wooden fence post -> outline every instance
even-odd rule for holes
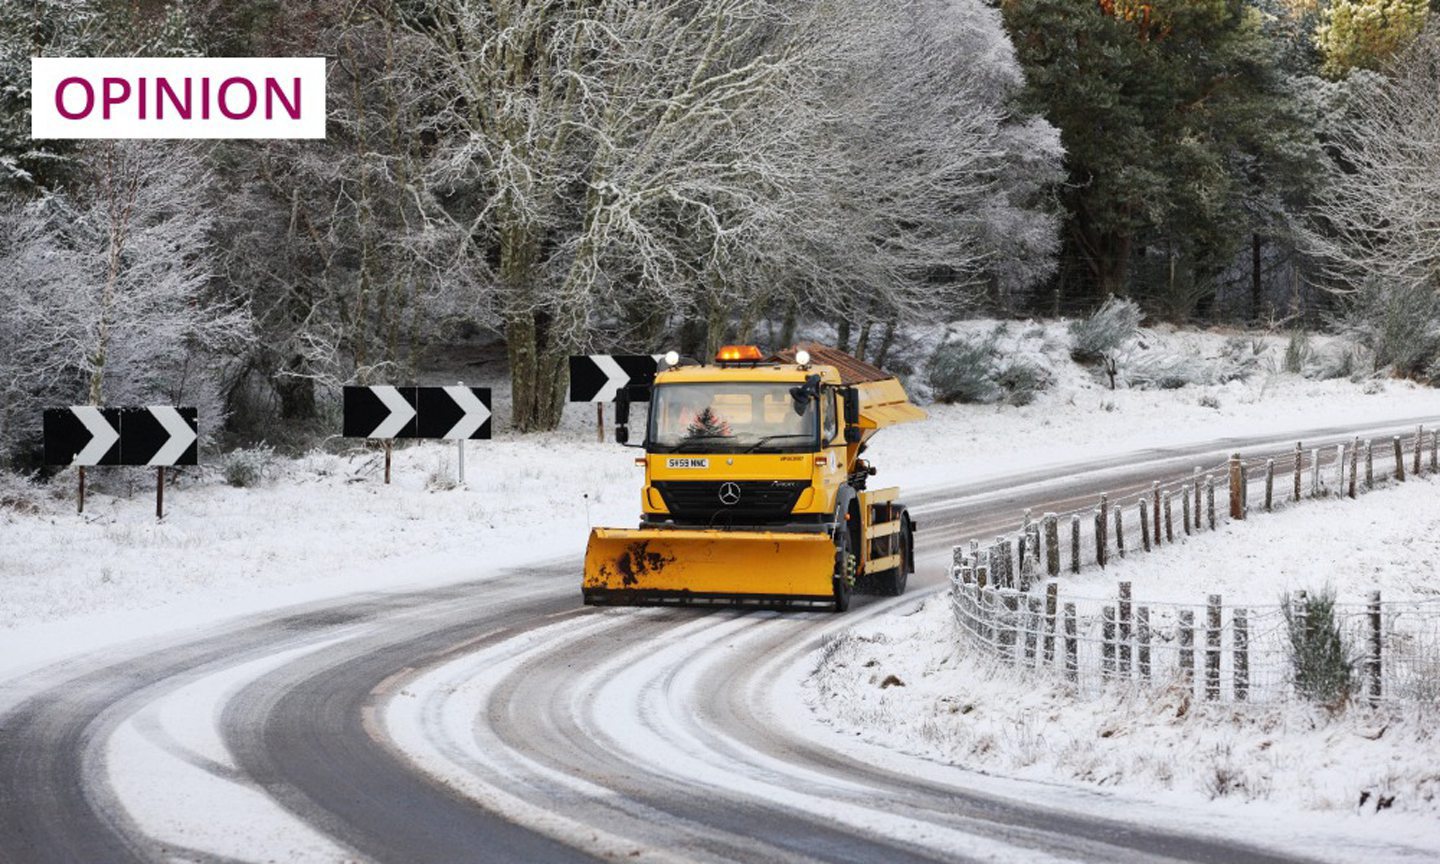
[[[1201,498],[1202,490],[1202,469],[1197,466],[1192,473],[1193,480],[1194,510],[1196,521],[1196,528],[1198,533],[1202,502]]]
[[[1158,481],[1152,481],[1151,491],[1152,499],[1151,504],[1153,512],[1152,517],[1153,521],[1152,532],[1154,537],[1154,541],[1157,546],[1161,543],[1161,493]]]
[[[1244,503],[1244,467],[1239,453],[1233,453],[1229,459],[1230,515],[1232,520],[1241,520],[1245,518]]]
[[[1422,476],[1423,431],[1423,424],[1418,426],[1415,439],[1415,451],[1413,459],[1413,467],[1412,474],[1417,477]]]
[[[1405,482],[1406,478],[1401,438],[1398,436],[1393,436],[1393,446],[1395,462],[1395,476],[1398,481]]]
[[[1058,516],[1053,513],[1046,513],[1043,522],[1046,551],[1046,567],[1048,576],[1052,578],[1057,577],[1060,572],[1060,554],[1058,536]]]
[[[1108,532],[1109,508],[1108,496],[1102,492],[1099,505],[1096,541],[1097,553],[1097,562],[1103,567],[1107,564],[1109,543]]]
[[[1076,604],[1068,601],[1064,606],[1064,658],[1065,676],[1071,682],[1078,682],[1078,649]]]
[[[1139,501],[1139,519],[1141,530],[1142,547],[1146,553],[1152,551],[1150,522],[1148,502],[1147,498],[1142,496]]]
[[[1432,472],[1440,471],[1440,431],[1432,432],[1431,443],[1431,451],[1430,468]]]
[[[1078,574],[1081,569],[1081,537],[1080,518],[1078,514],[1073,514],[1071,518],[1071,572]]]
[[[1122,580],[1119,584],[1118,605],[1119,631],[1119,663],[1118,670],[1121,677],[1129,678],[1131,673],[1132,659],[1132,605],[1131,582]]]
[[[1178,612],[1178,642],[1179,646],[1178,657],[1178,662],[1181,679],[1187,690],[1193,693],[1194,672],[1195,668],[1194,657],[1194,610],[1185,609]]]
[[[1189,485],[1182,488],[1182,521],[1186,535],[1191,534],[1191,528],[1192,522]]]
[[[1043,641],[1043,662],[1047,667],[1054,662],[1055,650],[1055,637],[1057,617],[1058,595],[1058,584],[1054,580],[1047,582],[1045,596],[1045,633]]]
[[[1365,443],[1366,445],[1366,458],[1365,485],[1367,490],[1374,488],[1374,444],[1373,439],[1367,439]]]
[[[982,583],[978,594],[979,598],[979,616],[981,638],[988,649],[992,658],[997,655],[997,635],[995,617],[995,612],[997,603],[995,589],[992,585],[986,585]]]
[[[1268,513],[1273,511],[1273,497],[1275,473],[1275,463],[1273,458],[1267,459],[1265,489],[1265,509]]]
[[[1102,678],[1109,680],[1115,676],[1115,661],[1116,611],[1114,606],[1106,605],[1102,611]]]
[[[1027,666],[1033,666],[1037,655],[1039,639],[1043,618],[1042,598],[1037,595],[1028,595],[1026,599],[1027,613],[1025,617],[1026,628],[1025,637],[1025,659]]]
[[[1093,513],[1095,552],[1095,561],[1100,567],[1104,568],[1106,564],[1106,542],[1105,519],[1103,510],[1097,509]]]
[[[1311,482],[1311,498],[1320,496],[1320,488],[1321,452],[1320,448],[1316,448],[1312,451]]]
[[[1249,654],[1248,611],[1244,608],[1237,608],[1232,611],[1233,643],[1234,654],[1233,661],[1233,683],[1234,697],[1236,701],[1247,701],[1249,692]]]
[[[1143,683],[1150,683],[1152,675],[1151,652],[1150,609],[1146,606],[1139,606],[1136,610],[1136,633],[1138,645],[1137,658],[1138,674]]]
[[[1337,459],[1336,474],[1337,482],[1335,495],[1339,496],[1344,494],[1345,486],[1345,458],[1346,452],[1344,444],[1339,444],[1336,448]]]
[[[1208,596],[1207,605],[1205,675],[1205,687],[1206,699],[1211,701],[1220,699],[1220,664],[1222,624],[1222,595],[1213,594]]]
[[[1116,506],[1113,511],[1113,524],[1115,539],[1115,545],[1117,557],[1123,558],[1126,552],[1124,536],[1123,521],[1123,506]]]
[[[1207,478],[1206,483],[1206,497],[1208,528],[1213,532],[1216,528],[1215,485],[1213,478]]]
[[[1381,593],[1377,590],[1369,592],[1367,608],[1367,633],[1368,639],[1366,665],[1369,701],[1372,706],[1378,705],[1382,696],[1382,634]]]
[[[1172,495],[1167,493],[1164,499],[1164,517],[1165,539],[1167,543],[1174,543],[1174,538],[1172,512]]]
[[[1013,663],[1017,660],[1017,649],[1019,594],[1012,587],[1001,588],[1000,592],[1003,609],[1003,619],[1000,626],[1000,658],[1006,662]]]
[[[1350,455],[1350,474],[1348,488],[1348,496],[1352,499],[1357,498],[1358,472],[1358,463],[1360,447],[1360,440],[1357,435],[1352,444]]]
[[[1297,502],[1301,499],[1303,460],[1303,449],[1302,442],[1297,442],[1295,452],[1295,460],[1293,476],[1293,483],[1292,502]]]

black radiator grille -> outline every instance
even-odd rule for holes
[[[771,481],[657,481],[652,484],[661,494],[672,516],[678,520],[708,524],[748,524],[784,521],[789,518],[800,495],[811,483],[803,480]],[[722,492],[726,493],[726,500],[733,499],[738,490],[738,499],[733,504],[722,500]]]

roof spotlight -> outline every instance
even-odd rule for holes
[[[672,368],[678,365],[680,360],[680,356],[678,352],[674,350],[667,351],[663,358],[667,368]]]
[[[797,351],[795,357],[797,364],[803,367],[808,365],[810,363],[811,357],[808,351],[802,349]]]

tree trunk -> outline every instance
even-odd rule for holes
[[[881,342],[872,364],[883,369],[893,344],[897,324],[896,319],[892,318],[886,322]]]
[[[848,351],[849,347],[851,326],[848,317],[842,317],[837,324],[836,347],[842,351]]]
[[[274,389],[280,400],[280,409],[281,417],[288,420],[310,421],[318,417],[314,383],[313,379],[307,374],[308,368],[303,355],[294,355],[286,364],[288,374],[275,377],[272,382]]]
[[[506,324],[505,331],[508,357],[511,368],[512,402],[512,426],[517,432],[552,431],[559,424],[568,369],[564,354],[555,352],[554,346],[547,344],[545,320],[543,313],[528,312],[513,316]]]
[[[798,324],[798,304],[792,299],[787,305],[781,332],[780,343],[776,348],[787,348],[793,345]]]

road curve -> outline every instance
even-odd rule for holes
[[[134,646],[72,661],[0,686],[24,697],[0,717],[0,861],[71,862],[269,860],[282,847],[207,836],[205,807],[171,815],[163,837],[114,783],[112,739],[166,700],[183,700],[196,682],[272,658],[226,690],[214,721],[226,765],[195,758],[195,795],[220,782],[244,788],[325,841],[319,858],[397,862],[638,860],[888,862],[971,861],[1293,861],[1297,858],[1237,841],[1076,815],[977,790],[975,781],[947,783],[860,760],[833,746],[830,729],[784,711],[788,688],[827,634],[940,589],[951,544],[1013,529],[1018,512],[1077,508],[1103,491],[1124,495],[1145,490],[1153,479],[1176,480],[1232,450],[1288,456],[1294,438],[1265,437],[1138,453],[908,496],[919,517],[921,569],[904,599],[861,599],[848,614],[682,609],[592,609],[578,606],[576,563],[567,561],[509,571],[480,582],[404,594],[354,596],[240,621],[202,636]],[[1303,436],[1315,446],[1437,421],[1417,417],[1406,423],[1313,430]]]

